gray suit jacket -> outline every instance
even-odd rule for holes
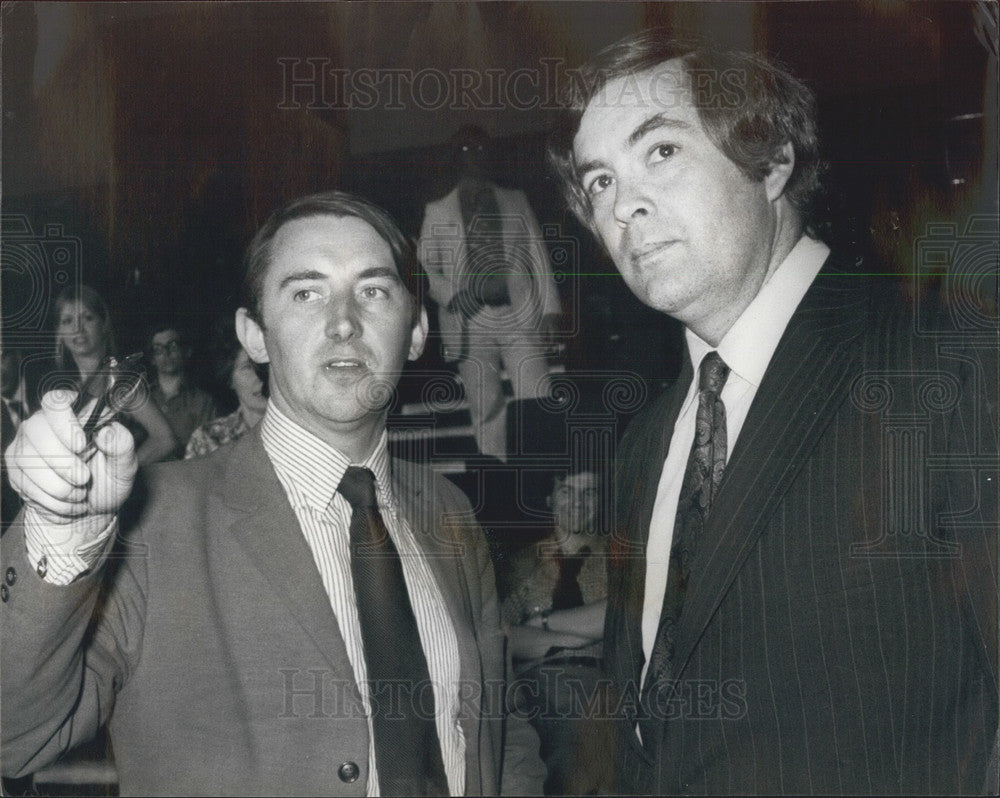
[[[955,793],[981,790],[998,718],[997,615],[998,577],[996,329],[955,329],[949,318],[961,320],[963,296],[953,296],[951,309],[939,315],[920,298],[909,306],[894,289],[849,274],[831,257],[797,309],[759,387],[700,539],[675,644],[674,681],[641,694],[638,683],[643,661],[641,632],[646,540],[659,477],[692,369],[688,362],[678,384],[633,421],[619,451],[617,533],[612,548],[605,656],[614,685],[618,731],[613,751],[623,793]]]
[[[292,510],[256,432],[206,458],[154,467],[123,513],[123,532],[109,562],[103,592],[99,573],[62,588],[48,585],[31,573],[23,548],[23,534],[15,525],[3,539],[3,569],[14,568],[17,575],[3,609],[3,758],[5,775],[30,774],[108,722],[123,794],[323,794],[364,795],[368,764],[368,730],[346,649],[319,574]],[[438,581],[457,634],[461,663],[461,719],[467,748],[467,794],[504,792],[528,794],[539,791],[544,772],[537,754],[537,739],[526,722],[505,719],[503,644],[490,559],[465,497],[442,477],[411,463],[392,461],[395,492]],[[349,761],[360,767],[358,780],[346,784],[337,773]]]

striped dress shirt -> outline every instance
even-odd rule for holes
[[[351,571],[349,543],[350,505],[336,490],[346,469],[352,464],[349,459],[283,415],[272,403],[261,423],[261,438],[310,548],[341,631],[369,721],[369,772],[366,795],[379,796],[377,769],[371,726],[367,671]],[[433,688],[437,729],[451,795],[462,795],[465,790],[465,742],[459,722],[459,690],[460,668],[457,638],[438,586],[406,520],[400,514],[392,491],[386,435],[385,431],[372,454],[360,465],[375,473],[378,505],[389,533],[398,550]]]

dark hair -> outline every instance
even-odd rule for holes
[[[483,128],[477,125],[466,124],[460,127],[449,139],[449,144],[454,147],[460,149],[467,146],[486,146],[490,144],[490,137]]]
[[[209,334],[208,352],[211,382],[219,393],[229,395],[233,393],[231,386],[234,368],[239,355],[244,349],[236,334],[233,316],[228,314],[214,319]],[[268,396],[268,385],[269,369],[267,363],[257,363],[250,359],[251,365],[263,385],[262,392],[264,396]]]
[[[106,354],[114,354],[116,350],[115,339],[108,306],[102,295],[95,289],[88,285],[67,285],[57,295],[53,301],[52,307],[55,329],[58,330],[60,316],[64,306],[78,301],[88,310],[101,320],[105,329],[105,342]],[[59,369],[76,368],[76,364],[67,351],[58,333],[55,340],[55,349],[54,358]]]
[[[791,142],[795,155],[794,169],[785,187],[785,195],[798,211],[805,227],[813,227],[822,192],[821,179],[825,167],[819,156],[815,99],[810,89],[777,64],[748,52],[719,50],[700,40],[672,38],[667,29],[649,29],[605,48],[563,87],[560,97],[561,113],[547,147],[549,159],[559,177],[569,207],[588,227],[592,226],[592,206],[580,183],[573,155],[573,141],[585,110],[610,82],[657,67],[668,61],[678,59],[690,78],[693,102],[707,136],[750,180],[762,180],[771,170],[771,164],[781,160],[780,147]]]
[[[186,328],[176,320],[171,318],[158,318],[146,326],[146,336],[145,338],[147,345],[152,346],[152,340],[154,336],[163,332],[171,330],[176,332],[182,346],[189,345],[189,336]]]
[[[251,240],[244,257],[244,275],[241,293],[241,305],[258,324],[264,326],[261,303],[264,277],[270,264],[272,242],[280,229],[290,221],[317,216],[356,217],[369,224],[390,247],[395,265],[404,285],[413,299],[414,315],[418,315],[423,294],[422,279],[413,244],[401,231],[388,212],[367,200],[342,191],[329,191],[297,198],[273,212]]]

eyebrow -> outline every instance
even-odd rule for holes
[[[692,125],[684,121],[667,116],[667,112],[660,112],[645,119],[630,133],[626,140],[626,146],[631,147],[652,131],[661,129],[690,130]],[[593,159],[577,166],[577,174],[581,176],[587,172],[605,166],[605,162],[599,159]]]
[[[329,276],[326,272],[315,270],[303,270],[286,275],[279,284],[279,290],[283,289],[293,283],[305,281],[315,281],[326,280]],[[374,266],[363,270],[356,275],[357,280],[376,278],[389,278],[401,283],[402,281],[398,271],[394,268],[383,266]]]
[[[632,146],[651,131],[666,128],[677,130],[689,130],[691,125],[681,120],[670,118],[664,111],[648,118],[638,125],[629,136],[627,140],[627,145]]]
[[[327,276],[317,270],[301,270],[303,271],[294,272],[285,276],[279,284],[279,290],[284,288],[293,283],[298,282],[312,280],[320,280]]]

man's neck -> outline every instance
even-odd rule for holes
[[[569,533],[561,530],[557,527],[555,534],[555,538],[559,542],[560,550],[565,554],[571,556],[577,554],[584,546],[589,544],[591,536],[585,532],[580,531]]]
[[[768,259],[764,268],[756,272],[756,279],[747,282],[734,301],[708,317],[684,324],[693,332],[713,347],[717,347],[728,332],[790,253],[802,236],[804,231],[799,220],[785,215],[779,217]]]
[[[364,462],[375,449],[381,439],[386,424],[386,412],[349,422],[335,422],[310,416],[300,416],[285,406],[277,405],[272,394],[271,404],[277,407],[284,416],[348,458],[353,465]]]

